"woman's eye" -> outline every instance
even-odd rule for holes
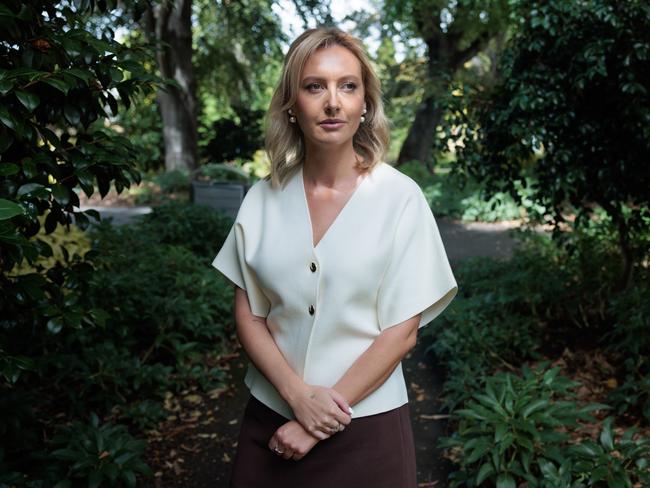
[[[322,85],[319,83],[310,83],[305,87],[309,90],[317,89],[318,88],[322,88]],[[356,84],[351,82],[347,82],[342,85],[342,86],[346,87],[350,90],[352,90],[356,89]]]

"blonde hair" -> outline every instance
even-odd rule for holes
[[[346,48],[356,56],[361,66],[362,82],[364,86],[366,107],[365,122],[361,123],[353,138],[353,145],[356,151],[362,155],[365,160],[357,165],[366,170],[370,170],[384,158],[388,148],[390,133],[390,125],[384,111],[381,90],[381,83],[360,40],[336,27],[319,27],[306,30],[292,43],[285,57],[280,81],[274,92],[265,119],[265,148],[271,163],[271,173],[265,178],[270,180],[273,187],[283,184],[290,173],[303,162],[305,155],[305,147],[302,133],[297,124],[289,122],[286,110],[294,105],[300,85],[300,76],[309,57],[317,50],[335,45],[339,45]]]

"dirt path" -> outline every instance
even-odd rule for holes
[[[227,372],[228,389],[203,394],[189,391],[180,398],[169,400],[176,412],[150,436],[147,461],[156,474],[154,486],[168,488],[218,488],[227,486],[242,415],[249,393],[243,382],[246,366],[243,353],[233,337],[232,354],[223,360],[222,366]],[[409,393],[409,403],[416,448],[419,488],[447,487],[446,479],[452,465],[441,456],[435,444],[441,435],[447,435],[447,421],[436,402],[444,379],[433,355],[425,355],[425,351],[433,339],[427,335],[421,335],[416,346],[403,360],[404,373]],[[439,217],[437,221],[452,268],[469,256],[509,257],[516,243],[508,232],[517,225],[513,223],[465,223]],[[111,209],[109,216],[113,216],[116,224],[128,223],[134,216],[148,211],[145,206],[132,211]]]

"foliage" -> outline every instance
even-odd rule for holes
[[[501,191],[491,195],[486,193],[484,187],[477,181],[471,178],[464,178],[450,169],[454,162],[446,161],[438,164],[433,175],[420,162],[410,162],[399,166],[399,170],[413,178],[422,188],[436,216],[447,216],[464,221],[474,221],[493,222],[507,220],[527,220],[535,222],[539,220],[539,215],[545,210],[536,205],[532,200],[530,187],[532,180],[529,178],[525,186],[517,182],[516,187],[522,202],[518,203],[507,193]]]
[[[231,322],[232,287],[208,266],[208,260],[223,241],[233,221],[210,209],[169,202],[133,225],[118,227],[102,222],[87,233],[91,249],[85,256],[88,264],[95,271],[85,276],[71,275],[79,295],[74,295],[81,310],[91,310],[98,321],[94,324],[65,322],[80,317],[51,317],[46,334],[36,337],[22,333],[19,329],[5,333],[5,339],[30,362],[3,363],[1,371],[8,380],[15,380],[17,366],[33,368],[34,375],[23,379],[19,385],[38,393],[39,399],[16,388],[2,390],[0,429],[6,442],[7,472],[21,473],[20,460],[43,442],[32,434],[41,429],[32,404],[41,412],[50,412],[71,417],[82,415],[90,408],[111,413],[117,418],[143,429],[166,417],[161,401],[169,391],[178,391],[195,382],[203,391],[222,386],[225,377],[216,359],[232,332]],[[48,458],[30,461],[34,466],[24,468],[32,477]],[[80,256],[75,255],[73,261],[58,271],[71,273]],[[47,356],[39,356],[42,350],[48,350]]]
[[[622,366],[624,379],[622,384],[608,395],[608,399],[617,409],[618,414],[632,410],[639,409],[646,422],[650,422],[650,303],[647,299],[650,288],[650,282],[644,281],[627,293],[614,297],[611,302],[611,316],[616,318],[612,328],[605,336],[604,340],[609,350],[616,353]]]
[[[531,487],[538,486],[539,473],[537,464],[540,460],[549,459],[562,462],[564,453],[562,447],[571,439],[567,430],[578,428],[578,420],[589,421],[593,420],[589,412],[609,407],[597,403],[580,407],[570,400],[575,395],[571,390],[580,384],[559,375],[559,367],[549,368],[547,360],[533,370],[524,364],[521,376],[501,372],[487,378],[484,389],[474,393],[463,409],[456,410],[453,415],[459,419],[458,431],[451,437],[441,439],[441,446],[446,447],[458,446],[462,451],[461,469],[451,475],[450,487],[465,486],[478,486],[489,479],[492,485],[505,487],[518,485],[517,481],[527,481]]]
[[[282,32],[280,15],[274,11],[274,3],[260,0],[224,4],[207,0],[195,0],[196,23],[193,29],[193,63],[197,80],[197,93],[201,108],[199,116],[199,150],[204,159],[222,161],[221,152],[207,149],[207,145],[217,146],[220,141],[231,136],[226,132],[215,132],[214,123],[219,130],[227,128],[219,126],[219,120],[236,122],[239,134],[246,136],[247,146],[254,146],[257,132],[255,117],[259,110],[266,110],[281,69],[287,36]],[[308,2],[301,0],[293,3],[297,7]],[[236,148],[232,145],[228,145],[230,155]],[[322,7],[318,4],[313,6],[312,12]]]
[[[601,482],[606,482],[609,488],[640,486],[644,486],[650,483],[650,438],[634,438],[637,430],[636,428],[631,428],[624,432],[620,438],[616,438],[613,426],[614,418],[609,417],[604,420],[597,443],[589,440],[569,447],[569,452],[574,461],[573,471],[578,479],[587,480],[589,486],[597,485]]]
[[[110,312],[110,319],[106,328],[75,337],[84,351],[77,359],[68,358],[65,377],[85,382],[85,403],[91,402],[95,395],[108,401],[133,398],[137,391],[141,397],[161,397],[165,390],[181,388],[189,382],[211,379],[201,386],[208,388],[220,385],[223,373],[207,364],[203,356],[220,352],[221,345],[231,331],[225,328],[231,321],[232,289],[207,266],[207,260],[189,251],[190,247],[207,253],[212,235],[194,231],[195,241],[184,242],[184,246],[169,243],[180,235],[162,231],[162,221],[151,220],[140,224],[115,228],[109,225],[99,226],[91,231],[93,246],[98,256],[88,296],[89,302]],[[223,235],[216,238],[216,246],[225,239]]]
[[[604,485],[613,488],[638,486],[650,482],[650,440],[646,438],[635,438],[637,428],[628,428],[617,440],[613,427],[613,416],[604,420],[597,442],[587,439],[575,444],[570,437],[580,426],[579,421],[594,421],[589,412],[611,408],[607,405],[594,403],[578,406],[572,399],[575,395],[572,390],[581,384],[558,375],[559,367],[547,369],[549,362],[544,360],[534,371],[524,364],[522,377],[505,372],[488,377],[484,389],[472,395],[463,408],[455,411],[454,415],[459,421],[458,431],[440,441],[440,446],[458,449],[462,452],[461,468],[450,476],[450,486],[480,486],[485,483],[499,487],[514,487],[524,482],[532,488],[573,488]]]
[[[539,358],[539,353],[560,352],[566,347],[598,347],[609,344],[629,366],[627,374],[638,380],[629,384],[639,387],[628,391],[628,402],[645,401],[647,370],[647,341],[634,337],[646,337],[647,321],[645,308],[634,304],[642,300],[650,287],[641,285],[649,274],[639,272],[640,284],[637,293],[615,292],[613,283],[620,269],[615,235],[607,218],[564,236],[564,246],[546,235],[524,230],[516,234],[518,242],[510,259],[470,258],[463,261],[455,270],[458,282],[462,284],[457,297],[446,312],[425,331],[436,338],[430,347],[448,370],[448,377],[444,385],[444,404],[451,409],[468,398],[469,392],[482,387],[486,376],[503,367],[513,370],[524,360]],[[626,410],[621,402],[621,411]]]
[[[458,109],[443,137],[444,143],[453,145],[458,155],[459,169],[485,183],[489,192],[507,191],[519,202],[515,185],[525,171],[534,177],[531,199],[545,210],[545,219],[555,224],[557,233],[566,213],[575,212],[575,226],[586,224],[595,206],[601,206],[613,220],[621,250],[622,268],[616,284],[622,288],[629,287],[635,266],[648,254],[649,248],[637,236],[647,232],[650,222],[648,206],[650,175],[647,170],[650,144],[650,73],[647,69],[650,52],[650,7],[647,2],[603,0],[580,2],[521,0],[511,3],[518,30],[503,54],[499,67],[502,81],[491,90],[471,92],[471,87],[459,86],[461,93],[473,93]],[[636,248],[631,242],[645,245]]]
[[[86,486],[92,487],[107,486],[111,487],[136,486],[136,473],[149,476],[153,474],[150,469],[142,460],[145,446],[144,441],[134,439],[129,435],[124,426],[107,423],[100,425],[98,416],[92,412],[90,426],[76,420],[70,426],[62,428],[54,437],[51,442],[53,450],[50,455],[66,466],[65,477],[54,486],[58,488],[68,488]]]
[[[190,176],[189,171],[182,169],[176,169],[157,173],[152,179],[160,188],[162,192],[167,194],[177,192],[187,191],[190,183]]]
[[[247,182],[258,180],[255,176],[252,176],[240,166],[234,164],[222,163],[207,163],[199,168],[198,174],[201,178],[216,181],[224,181]]]
[[[522,360],[538,358],[538,349],[543,342],[544,332],[550,320],[564,315],[559,311],[563,301],[557,299],[557,291],[568,278],[568,274],[556,269],[557,252],[552,242],[547,238],[533,234],[520,234],[521,241],[508,261],[485,258],[471,258],[462,262],[455,271],[458,282],[463,284],[457,297],[443,316],[433,322],[426,332],[437,338],[430,347],[448,370],[448,378],[444,385],[444,404],[451,409],[469,397],[470,392],[482,388],[486,376],[499,367],[515,368]]]
[[[487,37],[503,28],[507,19],[509,2],[498,0],[481,1],[471,0],[461,0],[454,2],[450,2],[438,0],[388,0],[384,5],[382,21],[390,23],[391,30],[395,30],[400,27],[404,35],[410,38],[419,37],[426,40],[431,39],[437,33],[451,39],[459,38],[462,46],[466,47],[479,38]],[[430,52],[429,56],[436,56],[438,52]]]
[[[250,110],[248,107],[235,108],[238,121],[225,118],[213,122],[211,128],[212,136],[209,140],[204,150],[207,160],[226,161],[236,158],[250,159],[256,150],[264,147],[264,138],[262,130],[262,119],[264,114],[264,110]]]
[[[133,229],[135,234],[147,235],[149,239],[157,243],[181,246],[203,259],[211,258],[223,243],[232,224],[232,219],[224,214],[206,206],[170,201],[152,209],[151,213],[141,216],[140,221]]]
[[[93,412],[88,423],[77,420],[56,429],[53,436],[42,445],[34,437],[34,429],[25,430],[18,435],[6,438],[6,442],[16,442],[11,444],[11,450],[0,450],[0,486],[48,486],[60,488],[95,486],[136,486],[136,475],[150,476],[152,472],[143,460],[145,442],[132,438],[124,425],[117,425],[109,422],[101,423],[97,415]],[[22,456],[16,459],[5,459],[5,455],[22,447]],[[14,406],[26,411],[24,399],[14,399]]]
[[[0,337],[0,364],[12,373],[4,376],[14,384],[30,359],[19,352],[23,347],[38,357],[36,345],[41,344],[46,336],[62,328],[97,324],[99,312],[83,308],[78,294],[93,268],[82,259],[64,253],[65,264],[20,275],[8,276],[10,272],[25,259],[32,265],[53,254],[51,246],[38,236],[40,232],[51,233],[60,224],[69,225],[73,220],[82,229],[89,225],[88,215],[97,218],[96,211],[74,211],[80,200],[74,190],[79,186],[90,196],[95,180],[103,197],[113,183],[119,192],[140,176],[133,168],[134,149],[129,140],[92,123],[117,111],[120,104],[128,107],[133,96],[141,90],[149,90],[161,80],[143,70],[142,65],[150,53],[145,49],[128,49],[113,40],[110,33],[98,38],[83,29],[80,13],[64,5],[34,0],[30,2],[8,2],[3,5],[0,80],[2,102],[0,112],[0,264],[2,271],[0,282],[3,333]],[[19,336],[19,341],[8,341],[9,336]]]

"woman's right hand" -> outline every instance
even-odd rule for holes
[[[314,385],[304,385],[300,392],[291,400],[290,405],[298,421],[309,433],[321,440],[326,439],[340,430],[344,429],[351,421],[351,408],[347,401],[335,389]],[[342,427],[339,429],[339,422]]]

